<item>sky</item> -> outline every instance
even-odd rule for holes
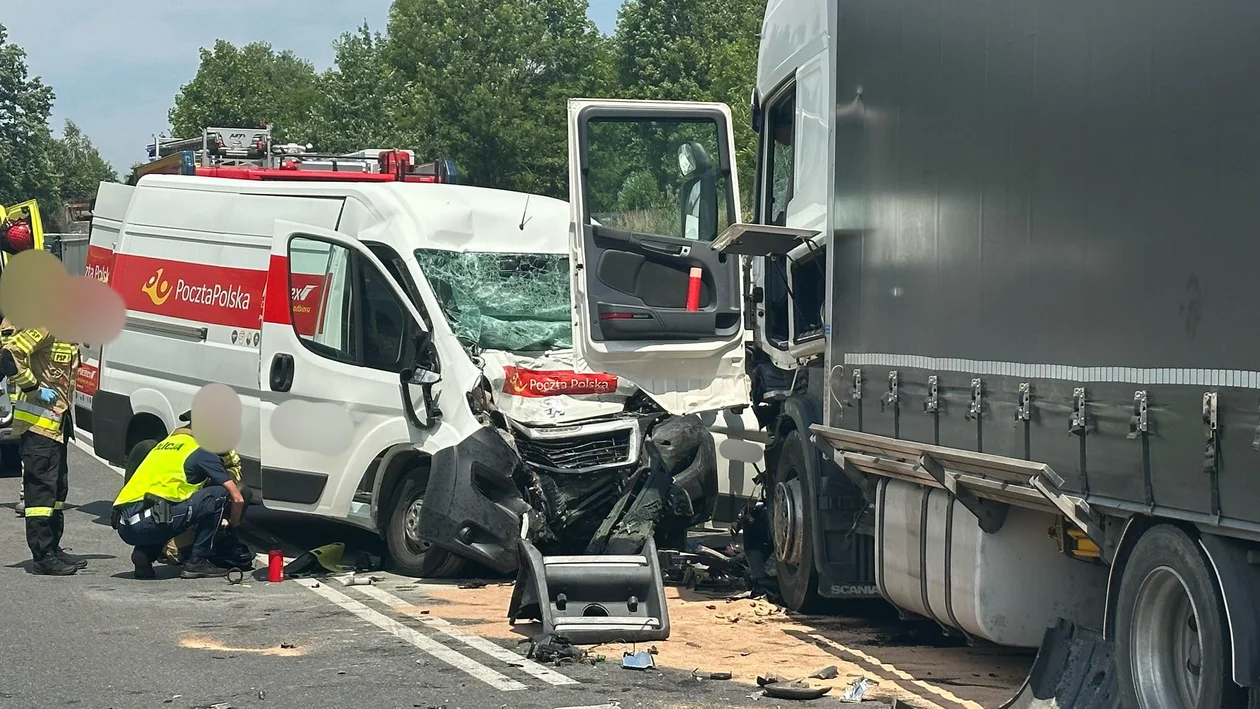
[[[390,0],[107,0],[0,0],[0,23],[7,28],[10,40],[26,49],[29,72],[52,86],[57,95],[51,122],[58,136],[65,119],[72,120],[89,136],[104,157],[122,176],[133,163],[146,159],[144,149],[154,134],[168,129],[167,113],[179,88],[196,74],[200,48],[212,46],[216,39],[225,39],[239,46],[254,41],[268,41],[278,50],[288,49],[313,62],[318,70],[329,68],[334,58],[332,43],[342,33],[367,22],[372,29],[384,31]],[[590,0],[589,16],[604,33],[612,33],[622,0]]]

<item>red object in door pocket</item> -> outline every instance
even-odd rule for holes
[[[269,582],[281,582],[284,578],[284,558],[282,550],[274,549],[269,552],[269,573],[268,578]]]
[[[701,280],[703,271],[700,267],[691,267],[689,275],[689,280],[686,307],[688,311],[695,311],[699,310],[699,304],[701,284]]]

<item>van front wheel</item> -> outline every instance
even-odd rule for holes
[[[416,577],[442,578],[457,577],[467,569],[468,563],[465,559],[432,545],[418,536],[418,522],[427,483],[427,475],[411,475],[403,480],[386,531],[386,540],[392,561],[397,571],[405,575]]]

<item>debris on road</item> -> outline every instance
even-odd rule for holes
[[[526,657],[540,663],[557,665],[567,662],[581,662],[587,659],[589,652],[574,645],[568,638],[553,634],[545,633],[534,637],[531,641],[531,645]]]
[[[814,685],[801,680],[784,682],[771,682],[764,685],[762,690],[768,697],[781,699],[804,700],[811,700],[819,698],[829,693],[831,688],[828,686]]]
[[[712,680],[723,681],[732,679],[732,673],[728,672],[701,672],[699,668],[692,671],[692,677],[698,681],[707,680]]]
[[[363,576],[352,573],[342,578],[343,585],[348,586],[369,586],[374,585],[375,577]]]
[[[843,702],[854,703],[862,702],[868,688],[878,683],[863,677],[853,681],[846,687],[844,692],[839,699]]]
[[[458,588],[464,590],[484,588],[489,584],[484,581],[468,581],[458,584]]]
[[[838,669],[834,664],[820,669],[809,675],[808,677],[812,679],[827,680],[833,679],[837,677],[839,673]]]
[[[626,653],[622,659],[622,667],[626,669],[643,670],[656,668],[652,652],[645,650],[634,653]]]

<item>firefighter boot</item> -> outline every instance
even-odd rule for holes
[[[78,568],[72,565],[67,564],[59,558],[53,554],[49,554],[41,560],[34,562],[33,567],[33,572],[38,575],[67,576],[77,574]]]

